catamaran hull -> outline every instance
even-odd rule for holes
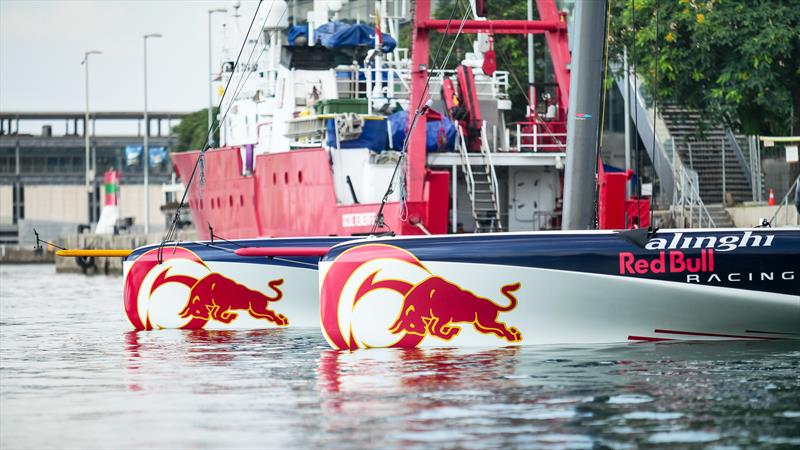
[[[413,238],[344,244],[334,248],[320,263],[321,317],[325,337],[333,348],[471,346],[673,340],[677,339],[800,339],[800,231],[703,230],[660,232],[642,248],[610,232],[508,234]]]
[[[294,239],[255,239],[251,240],[184,243],[163,247],[160,252],[157,245],[142,247],[133,252],[123,263],[124,277],[124,306],[127,317],[134,328],[140,330],[167,328],[198,329],[256,329],[295,326],[319,326],[317,279],[318,256],[255,257],[235,255],[235,250],[243,248],[324,248],[344,241],[344,238],[298,238]]]

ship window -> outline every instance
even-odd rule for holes
[[[229,197],[229,206],[232,207],[233,207],[233,198],[231,194]]]
[[[200,209],[203,209],[203,201],[201,198],[200,203]]]
[[[285,184],[288,184],[289,183],[289,179],[288,172],[285,172],[284,174],[284,178]]]
[[[273,185],[276,185],[277,183],[277,177],[276,173],[273,173]]]
[[[243,195],[240,194],[240,206],[244,206],[244,200]]]
[[[302,184],[303,180],[303,176],[302,171],[298,171],[298,183]]]

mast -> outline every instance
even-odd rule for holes
[[[594,205],[598,140],[601,115],[601,86],[603,74],[604,40],[606,15],[606,0],[577,2],[574,16],[575,46],[573,53],[567,128],[567,159],[565,173],[564,206],[562,230],[580,230],[593,229]]]

